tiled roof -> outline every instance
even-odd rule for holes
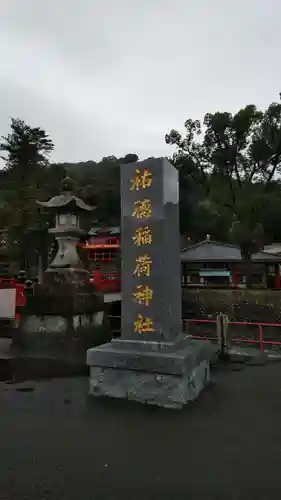
[[[263,251],[259,251],[259,252],[253,254],[252,257],[252,261],[263,261],[276,262],[280,262],[281,260],[281,255],[271,253]]]
[[[65,207],[71,204],[73,204],[80,209],[88,211],[91,211],[95,209],[95,207],[85,204],[84,201],[77,197],[73,195],[69,194],[63,194],[56,196],[46,202],[43,202],[37,201],[38,204],[46,208],[50,208],[52,209]]]
[[[242,256],[241,251],[238,246],[231,245],[206,239],[181,251],[181,261],[192,262],[224,261],[237,261],[242,260]],[[281,255],[271,253],[264,251],[260,251],[252,254],[252,260],[258,262],[281,262]]]
[[[100,226],[95,226],[90,229],[88,233],[90,235],[101,235],[105,234],[112,235],[120,235],[120,231],[121,231],[119,226],[112,226],[108,227]]]
[[[203,240],[203,241],[189,247],[181,251],[181,260],[184,261],[229,261],[233,260],[234,261],[241,260],[242,258],[240,249],[236,246],[217,242],[210,240]]]

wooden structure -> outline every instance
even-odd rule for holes
[[[206,239],[181,251],[182,273],[182,285],[190,287],[212,287],[223,288],[228,287],[239,288],[246,287],[246,264],[243,260],[240,249],[236,246],[218,242]],[[252,282],[254,287],[261,288],[280,289],[280,273],[281,255],[270,253],[264,251],[260,251],[252,255]]]

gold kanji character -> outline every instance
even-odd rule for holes
[[[151,266],[152,262],[151,258],[147,255],[144,255],[137,257],[136,262],[135,260],[136,266],[133,275],[135,275],[139,277],[142,276],[150,276]]]
[[[134,177],[131,181],[132,187],[129,189],[139,191],[140,188],[144,189],[149,188],[152,184],[152,175],[146,167],[141,174],[141,172],[139,169],[136,169]]]
[[[136,292],[133,293],[133,294],[135,301],[136,302],[141,305],[145,305],[148,306],[153,297],[153,290],[152,290],[146,285],[147,286],[142,285],[138,285],[136,288]]]
[[[137,318],[134,322],[134,329],[135,333],[141,333],[154,332],[155,330],[153,327],[153,321],[152,319],[147,317],[143,317],[142,314],[138,314]]]
[[[139,246],[147,244],[152,244],[152,231],[146,226],[144,227],[136,228],[134,236],[133,235],[132,239],[135,245]]]
[[[141,200],[134,202],[134,206],[132,216],[137,218],[139,219],[148,218],[152,216],[152,204],[150,200],[146,199],[142,200]]]

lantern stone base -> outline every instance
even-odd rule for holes
[[[209,343],[194,341],[184,338],[182,342],[176,343],[173,351],[170,343],[142,342],[143,346],[137,350],[132,347],[132,342],[121,341],[122,349],[119,340],[87,350],[87,363],[90,367],[89,394],[93,396],[106,396],[114,398],[121,398],[147,404],[157,405],[162,407],[180,409],[189,402],[195,400],[210,380],[210,369],[211,349]]]
[[[20,327],[17,333],[17,337],[13,343],[14,350],[24,355],[37,356],[41,358],[47,358],[60,360],[65,362],[81,364],[85,365],[85,352],[91,347],[101,344],[110,340],[111,336],[105,311],[100,311],[93,314],[78,314],[65,316],[63,315],[22,315],[20,322]]]
[[[45,272],[43,284],[35,287],[34,296],[28,297],[27,303],[22,315],[17,333],[14,337],[12,346],[13,352],[19,356],[56,360],[62,363],[86,367],[85,358],[88,349],[111,340],[112,336],[110,330],[107,311],[107,307],[104,303],[102,296],[96,293],[93,286],[89,284],[89,276],[86,270],[67,268],[63,269],[49,270]]]

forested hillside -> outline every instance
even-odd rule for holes
[[[213,239],[239,244],[245,256],[265,243],[281,240],[281,230],[279,220],[281,201],[280,169],[281,163],[281,103],[274,102],[264,111],[259,110],[253,105],[248,105],[234,115],[228,112],[206,113],[203,122],[189,119],[185,122],[183,135],[172,128],[162,140],[171,145],[171,160],[179,170],[180,190],[180,230],[190,241],[195,242],[210,234]],[[77,193],[89,203],[97,207],[90,222],[97,221],[102,224],[114,225],[119,223],[120,213],[120,194],[119,185],[120,165],[138,160],[137,154],[131,152],[120,159],[110,155],[97,162],[90,160],[86,162],[54,164],[51,156],[55,146],[47,133],[42,128],[32,128],[21,120],[12,118],[9,136],[1,138],[0,146],[5,166],[0,172],[0,229],[5,236],[6,246],[12,259],[18,262],[19,267],[24,266],[31,252],[34,260],[48,244],[47,230],[52,220],[49,214],[40,214],[36,199],[45,200],[59,193],[61,179],[67,174],[74,178]]]

